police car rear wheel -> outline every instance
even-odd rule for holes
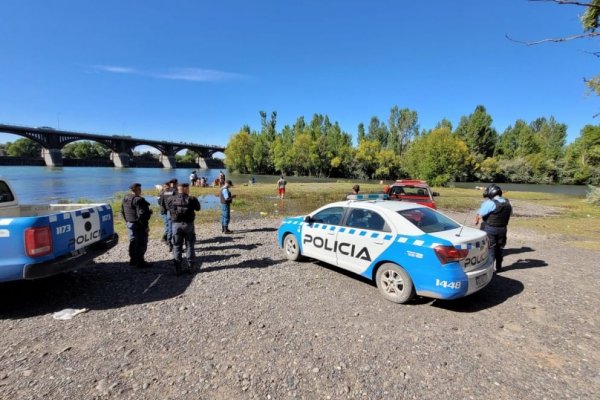
[[[388,263],[382,265],[378,270],[376,276],[376,282],[377,286],[384,298],[395,303],[406,303],[414,297],[415,292],[412,280],[407,272],[402,268],[394,264]]]
[[[300,256],[300,251],[298,243],[294,235],[289,233],[284,239],[284,249],[286,256],[288,260],[295,261],[299,260]]]

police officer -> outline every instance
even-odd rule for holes
[[[124,197],[122,203],[121,214],[125,220],[129,239],[129,246],[130,266],[141,268],[151,266],[143,259],[147,248],[149,228],[149,222],[152,212],[149,207],[150,205],[141,194],[141,183],[133,183],[128,187],[132,192]]]
[[[167,243],[169,247],[169,251],[172,251],[172,236],[171,221],[167,204],[167,200],[172,196],[177,193],[177,179],[174,178],[168,181],[168,185],[169,187],[162,191],[159,196],[158,203],[162,220],[163,218],[164,230],[162,240]]]
[[[482,203],[475,218],[475,225],[478,225],[481,220],[483,220],[480,228],[486,232],[490,243],[489,248],[495,260],[495,267],[497,272],[501,271],[503,258],[503,248],[505,247],[507,239],[507,226],[512,213],[512,207],[508,199],[503,198],[501,188],[495,184],[487,186],[483,193],[483,197],[487,199]]]
[[[189,195],[189,183],[178,183],[178,193],[172,196],[167,200],[168,208],[170,214],[173,237],[173,253],[174,265],[176,274],[181,273],[183,246],[185,242],[186,249],[186,255],[187,269],[191,271],[195,257],[195,251],[194,246],[196,237],[194,224],[195,212],[200,210],[200,204],[197,198]]]
[[[230,220],[230,209],[232,201],[234,196],[230,192],[229,188],[233,186],[232,180],[227,180],[224,185],[220,192],[220,199],[222,215],[221,218],[222,229],[222,233],[230,234],[233,233],[228,227]]]

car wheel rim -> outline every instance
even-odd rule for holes
[[[290,239],[289,238],[286,242],[286,254],[289,254],[287,255],[292,256],[296,254],[296,247],[294,241]]]
[[[382,280],[382,285],[385,292],[386,293],[391,296],[398,297],[402,294],[404,287],[404,283],[399,273],[392,270],[388,270],[383,273]]]

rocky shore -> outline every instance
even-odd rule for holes
[[[561,238],[511,228],[504,270],[483,291],[461,300],[443,301],[420,298],[405,306],[385,301],[371,282],[314,261],[288,262],[275,242],[279,220],[259,219],[241,221],[233,219],[234,235],[220,235],[218,225],[199,225],[197,249],[202,265],[198,273],[175,276],[165,244],[152,240],[146,257],[154,266],[140,270],[129,268],[125,237],[115,249],[100,258],[93,267],[39,281],[10,283],[0,286],[0,399],[284,399],[291,398],[314,399],[538,399],[597,398],[600,394],[600,337],[598,252],[569,248]],[[53,320],[52,314],[65,308],[90,309],[68,321]],[[468,214],[453,214],[461,223]]]

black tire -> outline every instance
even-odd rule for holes
[[[288,260],[293,261],[297,261],[301,259],[301,254],[299,245],[296,238],[293,234],[289,233],[284,237],[283,242],[283,249],[286,256]]]
[[[411,300],[415,294],[414,286],[409,274],[402,268],[395,264],[387,263],[380,266],[376,275],[376,284],[380,292],[385,299],[395,303],[402,304]]]

